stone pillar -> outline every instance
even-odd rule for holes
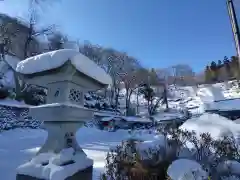
[[[71,147],[77,152],[83,152],[83,151],[78,144],[76,138],[76,134],[77,130],[84,124],[77,122],[45,122],[44,125],[45,130],[48,132],[48,136],[46,141],[37,154],[51,152],[58,153],[63,149],[69,148]]]

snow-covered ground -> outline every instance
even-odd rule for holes
[[[15,179],[16,173],[16,168],[23,163],[29,161],[43,144],[48,134],[44,130],[18,129],[12,130],[6,131],[0,134],[0,169],[1,179],[6,180],[11,180]],[[122,140],[129,138],[129,133],[125,130],[120,130],[116,132],[110,132],[102,131],[92,128],[83,128],[78,131],[77,136],[77,140],[80,145],[84,150],[88,157],[94,160],[94,180],[98,179],[97,178],[104,170],[106,154],[108,152],[109,148],[120,144]],[[144,132],[141,136],[145,137]]]
[[[16,168],[23,163],[29,161],[43,144],[46,139],[47,134],[44,130],[36,129],[17,129],[13,130],[5,131],[0,134],[0,169],[1,179],[8,180],[14,180],[16,173]],[[145,141],[146,142],[142,145],[146,148],[156,142],[160,143],[160,141],[156,139],[156,133],[149,133],[149,130],[136,131],[136,134],[130,135],[128,131],[124,130],[119,130],[115,132],[100,131],[94,128],[87,128],[85,127],[80,129],[77,133],[77,140],[80,145],[84,150],[88,157],[94,160],[94,180],[104,171],[105,161],[106,155],[110,148],[112,148],[120,144],[124,140],[128,139],[131,136]],[[200,133],[204,133],[206,132],[211,133],[214,137],[227,134],[232,135],[238,139],[238,135],[240,131],[239,125],[229,120],[218,115],[205,114],[199,118],[194,118],[184,123],[181,127],[182,128],[190,130],[194,130]]]

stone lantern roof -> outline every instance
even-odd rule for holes
[[[18,63],[16,70],[18,72],[21,74],[28,80],[34,79],[35,83],[43,85],[43,83],[47,84],[53,81],[69,80],[74,81],[74,77],[78,77],[79,75],[87,77],[96,83],[103,85],[111,85],[112,81],[111,77],[100,67],[94,62],[87,57],[75,50],[71,49],[62,49],[45,53],[32,57],[28,58],[25,60]]]

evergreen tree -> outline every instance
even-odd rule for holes
[[[217,64],[213,61],[212,61],[210,66],[211,74],[211,78],[213,82],[216,82],[218,78],[217,70],[218,68],[217,69]]]
[[[148,106],[148,112],[150,116],[155,114],[158,106],[159,106],[159,104],[162,99],[163,98],[156,98],[156,95],[154,91],[150,86],[149,84],[144,84],[140,89],[140,93],[143,94],[143,95],[147,102]]]
[[[223,67],[222,61],[220,60],[218,60],[217,69],[219,69]]]
[[[228,80],[232,78],[231,67],[230,66],[230,62],[227,56],[225,56],[223,62],[224,67],[226,70],[227,75],[228,79]]]
[[[205,73],[204,72],[205,76],[205,82],[207,83],[211,83],[212,81],[212,71],[210,67],[208,66],[206,66]]]
[[[234,78],[239,79],[239,74],[240,76],[239,69],[239,64],[238,57],[234,56],[233,57],[232,55],[230,64],[231,72]]]
[[[217,65],[216,62],[212,61],[210,67],[211,70],[214,71],[217,69]]]

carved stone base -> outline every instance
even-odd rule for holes
[[[77,122],[60,122],[56,123],[52,122],[44,122],[44,127],[47,132],[48,132],[48,136],[47,139],[44,144],[37,153],[38,154],[52,152],[58,153],[63,149],[65,149],[71,147],[76,151],[78,152],[82,152],[82,150],[80,146],[78,145],[75,134],[76,134],[77,130],[82,126],[82,124]]]
[[[92,180],[93,168],[93,166],[91,166],[83,170],[79,171],[73,175],[69,177],[68,177],[64,180]],[[16,179],[17,180],[44,180],[46,179],[41,179],[25,175],[19,174],[17,174]]]

